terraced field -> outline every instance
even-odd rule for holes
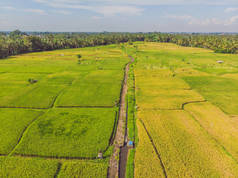
[[[101,47],[77,49],[70,49],[47,52],[33,53],[16,56],[0,61],[0,119],[1,123],[0,136],[0,177],[106,177],[109,165],[109,159],[112,153],[114,140],[118,117],[121,88],[124,80],[124,70],[125,66],[130,60],[126,54],[121,50],[120,46],[114,45]],[[97,159],[99,151],[103,154],[103,159]],[[82,58],[78,58],[80,54]]]
[[[237,74],[238,64],[237,55],[220,54],[216,54],[209,50],[202,49],[181,47],[173,44],[147,43],[137,43],[137,60],[135,70],[136,104],[137,104],[137,122],[139,137],[139,141],[136,148],[135,163],[135,177],[238,177],[237,138],[238,131],[237,128],[238,119],[237,121],[238,109],[237,105],[238,81]],[[224,62],[222,64],[218,63],[219,60]]]

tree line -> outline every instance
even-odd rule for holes
[[[214,52],[221,53],[237,53],[238,51],[238,35],[234,34],[169,34],[159,33],[150,34],[147,38],[148,41],[159,42],[165,42],[174,43],[180,45],[180,46],[193,47],[205,48],[213,50]]]
[[[127,42],[141,41],[158,42],[165,42],[174,43],[182,46],[197,47],[212,49],[216,52],[225,53],[238,53],[238,35],[232,35],[228,34],[224,35],[218,34],[180,34],[158,33],[110,33],[106,32],[102,33],[34,33],[30,34],[24,33],[18,30],[16,30],[10,33],[0,33],[0,58],[5,58],[9,56],[14,55],[30,52],[46,51],[58,49],[76,48],[96,46],[100,45],[117,44]]]
[[[4,33],[0,34],[0,58],[5,58],[9,56],[14,55],[30,52],[46,51],[58,49],[78,48],[112,44],[117,44],[132,41],[130,42],[137,41],[144,41],[144,37],[143,33],[85,33],[41,33],[29,34],[23,33],[18,30],[10,33]]]

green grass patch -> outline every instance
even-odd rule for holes
[[[101,161],[73,161],[69,162],[69,161],[63,163],[61,170],[58,176],[59,178],[72,177],[92,178],[94,177],[97,178],[105,178],[107,177],[108,161],[109,160],[105,160]]]
[[[207,100],[221,108],[224,111],[229,114],[237,115],[238,113],[238,80],[230,78],[217,77],[213,76],[198,76],[196,77],[184,77],[184,80],[189,83],[192,88],[196,90],[204,96]]]
[[[119,102],[120,96],[121,87],[123,79],[124,73],[123,71],[111,70],[94,70],[96,71],[87,72],[89,73],[85,74],[74,82],[72,86],[63,92],[63,93],[59,99],[56,104],[58,106],[114,106]]]
[[[1,122],[0,129],[0,154],[6,154],[10,153],[15,146],[16,146],[23,132],[31,122],[35,119],[41,114],[44,112],[37,111],[18,109],[0,109],[0,124]]]
[[[0,160],[0,177],[5,178],[5,177],[12,178],[50,178],[54,177],[55,174],[57,169],[58,163],[57,161],[51,160],[46,160],[34,158],[29,158],[11,157],[1,157]]]
[[[115,109],[53,109],[36,121],[24,136],[21,142],[16,149],[15,154],[47,156],[60,157],[97,157],[99,151],[105,151],[109,145],[110,138],[113,133],[114,124],[116,120],[116,113]]]
[[[127,122],[128,136],[129,140],[133,141],[134,143],[135,139],[135,107],[135,90],[134,79],[134,75],[133,66],[131,65],[129,73],[128,84],[127,103],[128,101],[127,106],[128,107],[127,114]]]
[[[121,82],[109,83],[101,83],[97,82],[93,83],[84,83],[82,82],[81,84],[77,84],[64,91],[63,93],[59,99],[56,104],[56,106],[114,106],[118,103],[120,98]]]
[[[34,84],[33,85],[35,86],[29,86],[31,85],[26,86],[18,85],[6,86],[2,86],[1,85],[0,90],[3,91],[0,95],[1,101],[0,107],[19,107],[40,108],[47,108],[51,107],[59,93],[63,90],[65,86],[40,85]]]
[[[134,178],[134,165],[135,153],[135,149],[130,149],[128,153],[129,154],[128,156],[126,170],[126,178]]]

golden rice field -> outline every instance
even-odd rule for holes
[[[135,178],[147,177],[238,177],[238,139],[238,121],[237,117],[238,113],[238,109],[237,105],[238,101],[238,64],[237,55],[225,54],[216,54],[211,50],[183,47],[172,44],[152,43],[137,43],[136,61],[135,70],[135,82],[137,113],[137,117],[138,137],[139,141],[136,148],[135,161]],[[225,61],[219,65],[218,60]]]
[[[145,129],[140,121],[137,121],[138,132],[138,136],[140,139],[138,144],[136,148],[136,156],[134,162],[136,166],[135,165],[135,169],[134,176],[137,177],[143,178],[146,177],[150,178],[157,177],[164,177],[163,169],[160,161],[156,154],[155,150],[153,149],[153,145],[152,145],[148,136]]]

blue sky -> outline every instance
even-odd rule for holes
[[[24,31],[49,31],[94,32],[108,31],[119,32],[149,32],[153,31],[168,32],[238,32],[238,0],[0,0],[0,31],[7,31],[17,29]]]

